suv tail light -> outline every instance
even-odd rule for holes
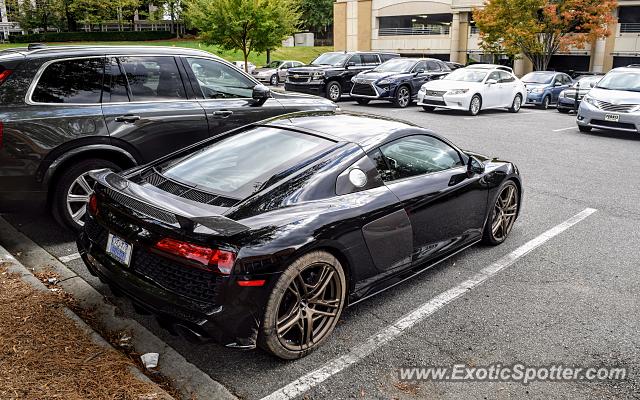
[[[0,85],[11,75],[12,71],[12,70],[5,69],[0,71]]]
[[[183,258],[198,262],[204,266],[208,267],[214,271],[217,271],[225,275],[229,275],[235,262],[236,254],[232,252],[218,249],[214,249],[174,239],[170,238],[164,238],[157,242],[154,247],[159,250]]]

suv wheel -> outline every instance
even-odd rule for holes
[[[342,89],[341,84],[335,81],[332,81],[327,85],[326,90],[326,97],[330,100],[335,102],[339,101],[342,95]]]
[[[402,108],[406,108],[411,102],[411,96],[410,89],[406,86],[402,86],[397,89],[395,98],[393,102],[396,107]]]
[[[116,171],[122,170],[119,166],[109,161],[101,159],[87,159],[79,162],[62,172],[52,192],[52,213],[57,222],[76,230],[80,230],[84,224],[83,218],[86,212],[86,205],[90,196],[93,191],[93,182],[88,175],[89,171],[106,168]]]

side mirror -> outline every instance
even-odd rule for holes
[[[252,97],[255,105],[260,106],[265,103],[267,99],[271,97],[271,92],[269,88],[261,84],[257,84],[253,89],[252,93]]]
[[[420,74],[425,73],[425,69],[422,68],[418,69],[416,72],[415,70],[416,74]]]
[[[346,68],[352,67],[356,66],[356,63],[352,61],[351,61],[346,64]]]
[[[469,156],[469,158],[467,164],[467,177],[471,177],[476,174],[481,174],[485,172],[485,167],[483,163],[479,160],[473,156]]]
[[[554,88],[555,87],[563,86],[563,83],[562,83],[558,81],[557,80],[554,84]]]
[[[490,85],[496,84],[497,82],[497,80],[493,79],[487,79],[485,83],[485,84]]]

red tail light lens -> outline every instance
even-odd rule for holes
[[[6,70],[0,71],[0,85],[11,75],[12,71],[13,70],[9,70],[5,69]]]
[[[242,287],[259,287],[263,286],[266,282],[266,280],[241,280],[237,281],[238,285]]]
[[[98,202],[97,197],[94,193],[90,195],[87,207],[90,214],[91,215],[96,216],[98,213]]]
[[[176,256],[198,262],[203,265],[211,267],[218,270],[221,274],[229,275],[235,262],[235,253],[223,250],[215,249],[210,248],[170,238],[165,238],[156,243],[155,248]]]

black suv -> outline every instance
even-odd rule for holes
[[[305,93],[321,95],[335,102],[339,100],[343,93],[350,93],[352,85],[351,78],[361,72],[370,70],[384,62],[401,56],[396,53],[372,52],[328,52],[320,55],[308,66],[289,69],[285,86],[285,90]]]
[[[277,115],[304,110],[335,110],[337,105],[317,97],[274,93],[229,63],[207,52],[184,48],[143,46],[55,46],[32,45],[28,47],[0,51],[0,203],[4,208],[34,200],[39,204],[47,200],[57,220],[74,228],[81,227],[92,185],[88,171],[107,167],[118,171],[151,161],[166,154],[234,128]]]

